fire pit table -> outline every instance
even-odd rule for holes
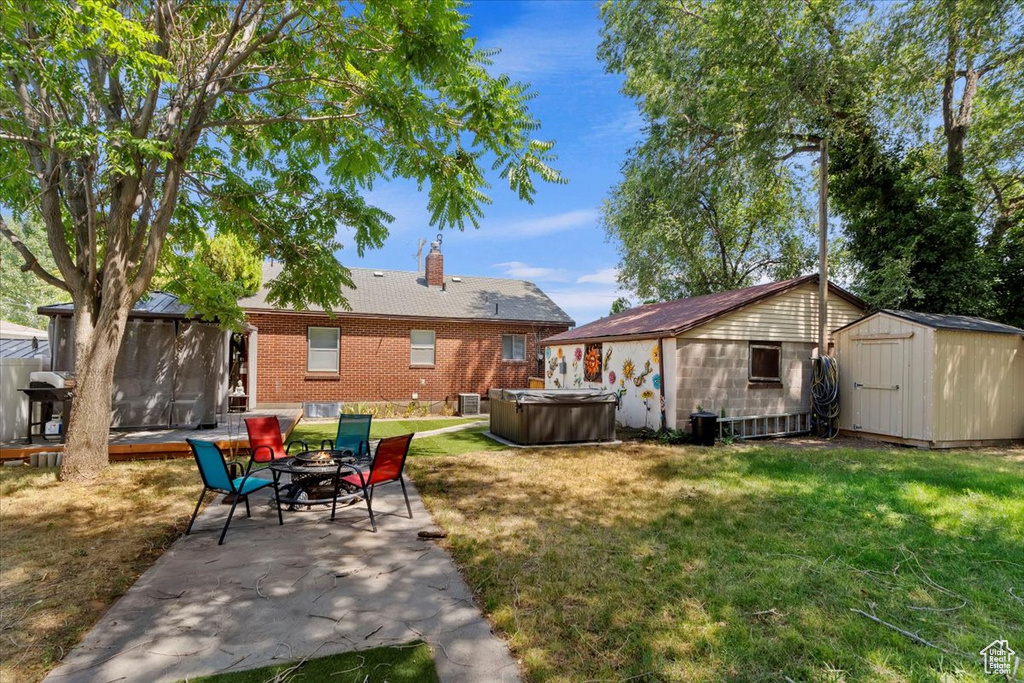
[[[317,450],[298,452],[295,456],[272,462],[269,467],[275,482],[275,498],[279,512],[287,505],[292,512],[304,505],[308,511],[315,505],[332,505],[332,519],[334,519],[339,496],[344,503],[352,502],[361,495],[361,491],[355,490],[342,481],[343,476],[360,472],[356,458],[351,450]],[[281,484],[281,477],[286,474],[290,476],[290,484]]]

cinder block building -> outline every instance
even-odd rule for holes
[[[731,418],[750,417],[757,434],[806,431],[809,427],[812,357],[817,353],[818,308],[817,274],[784,281],[673,301],[640,306],[544,339],[546,388],[603,388],[619,392],[618,423],[633,427],[689,428],[688,415],[701,408]],[[860,298],[829,282],[828,329],[832,330],[859,319],[866,309]]]

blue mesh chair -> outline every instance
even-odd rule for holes
[[[223,544],[225,536],[239,498],[244,499],[247,517],[251,517],[248,495],[263,488],[275,485],[273,481],[255,477],[255,471],[234,479],[229,475],[228,466],[220,449],[214,442],[186,439],[193,453],[203,481],[204,487],[186,531],[187,536],[190,532],[207,491],[220,492],[233,495],[232,506],[220,537],[218,545]],[[279,522],[284,523],[279,509]]]
[[[372,415],[368,414],[341,414],[339,418],[337,433],[336,437],[333,441],[329,439],[322,441],[321,448],[328,447],[333,450],[349,450],[353,452],[357,459],[369,459],[369,443]]]

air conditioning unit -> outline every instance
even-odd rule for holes
[[[480,395],[475,393],[460,393],[458,396],[458,403],[459,413],[463,416],[471,416],[480,414]]]

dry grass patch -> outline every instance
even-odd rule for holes
[[[704,449],[629,444],[616,448],[535,450],[411,459],[408,466],[431,511],[450,534],[448,542],[490,617],[506,633],[530,680],[742,681],[985,680],[977,652],[997,637],[1024,646],[1024,468],[1000,455],[859,449],[799,450],[776,446]],[[861,609],[939,645],[945,652],[921,645],[850,610]]]
[[[87,485],[60,483],[54,469],[0,468],[0,549],[0,681],[39,681],[125,591],[185,529],[201,485],[192,459],[113,464],[97,482]]]

